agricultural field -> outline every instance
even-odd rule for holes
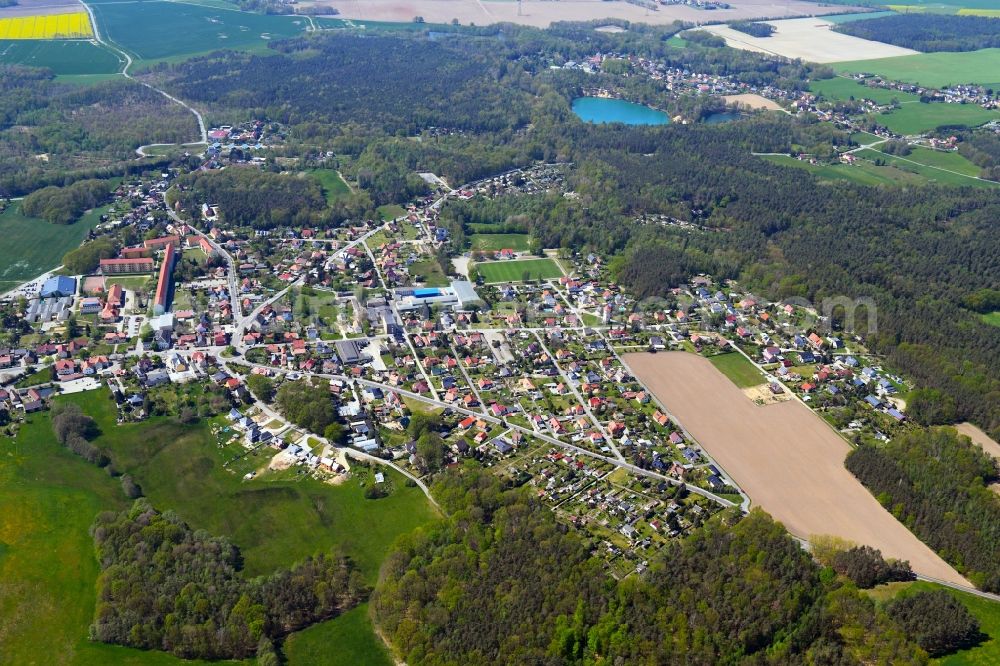
[[[332,169],[313,169],[308,172],[321,186],[327,201],[328,205],[332,205],[340,198],[350,193],[351,191],[349,186],[338,172]]]
[[[59,39],[87,39],[93,37],[93,31],[88,14],[84,11],[79,12],[30,16],[0,17],[0,40],[36,40]]]
[[[984,109],[980,106],[969,104],[923,103],[905,103],[898,109],[878,115],[875,120],[897,134],[910,135],[932,130],[940,126],[957,126],[976,127],[992,120],[1000,119],[1000,112]]]
[[[43,40],[0,40],[0,64],[12,64],[48,68],[58,75],[113,75],[120,71],[123,65],[118,56],[102,46],[89,41]]]
[[[918,101],[918,96],[911,93],[869,87],[845,77],[836,77],[829,79],[814,80],[810,83],[809,90],[831,101],[841,100],[846,101],[852,99],[870,99],[879,104],[888,104],[895,100],[901,102]]]
[[[498,251],[504,249],[510,249],[520,252],[524,252],[529,250],[530,238],[529,234],[517,234],[519,233],[503,234],[478,233],[470,236],[471,250],[494,251]]]
[[[194,527],[230,537],[243,550],[248,575],[267,573],[317,551],[339,546],[355,561],[372,585],[385,552],[397,536],[433,519],[434,515],[419,489],[406,487],[400,475],[386,474],[395,490],[387,499],[365,500],[360,484],[353,478],[338,486],[310,480],[241,481],[238,476],[222,469],[223,455],[206,422],[182,427],[168,418],[116,427],[114,404],[104,389],[60,398],[74,402],[95,419],[104,434],[95,443],[110,450],[116,468],[131,473],[155,506],[175,510]],[[198,664],[161,653],[141,651],[89,642],[87,634],[94,610],[98,565],[88,530],[98,512],[127,506],[119,482],[56,444],[47,412],[33,415],[15,440],[0,439],[0,504],[6,509],[0,517],[0,634],[3,638],[4,658],[12,663],[66,663],[67,654],[78,664]],[[288,664],[361,663],[357,661],[322,661],[316,641],[332,637],[347,643],[347,650],[368,650],[375,639],[365,608],[316,626],[300,641],[290,639],[295,656]]]
[[[369,616],[369,607],[366,602],[334,619],[311,627],[290,636],[283,647],[288,663],[294,666],[354,666],[360,664],[368,666],[391,666],[395,663],[390,657],[385,646],[374,632]]]
[[[100,222],[100,216],[107,209],[97,209],[86,214],[73,225],[55,225],[44,220],[23,216],[15,203],[0,215],[0,237],[4,238],[0,246],[0,294],[59,265],[64,254],[80,245],[89,232]]]
[[[303,17],[265,15],[183,3],[153,0],[139,3],[106,2],[91,5],[103,36],[139,60],[158,60],[202,53],[224,48],[237,49],[263,47],[270,41],[304,34],[309,22]]]
[[[638,379],[647,385],[701,445],[758,505],[784,524],[791,534],[804,538],[820,534],[829,534],[878,548],[887,556],[909,560],[915,572],[968,586],[968,582],[886,511],[844,466],[843,460],[851,447],[806,405],[794,400],[763,406],[756,405],[706,358],[684,352],[669,352],[652,355],[646,353],[625,355],[624,360]]]
[[[919,592],[943,589],[964,605],[980,624],[980,629],[986,636],[985,640],[975,647],[964,649],[931,662],[939,666],[969,666],[978,665],[985,666],[1000,663],[1000,603],[925,581],[891,583],[879,586],[864,592],[881,604],[891,599],[903,597]]]
[[[994,48],[965,52],[943,52],[927,53],[907,56],[839,62],[832,66],[839,72],[869,73],[880,75],[890,79],[932,87],[942,87],[952,84],[974,83],[996,88],[1000,87],[1000,49]]]
[[[797,168],[809,171],[821,179],[830,181],[847,180],[864,185],[878,185],[919,184],[926,183],[927,179],[917,174],[902,170],[892,166],[878,166],[866,160],[861,160],[853,165],[840,164],[824,165],[813,165],[789,156],[776,155],[778,156],[766,156],[762,158],[777,164]]]
[[[474,264],[476,269],[487,283],[512,282],[519,282],[527,280],[541,280],[561,277],[563,273],[554,260],[550,258],[487,262]]]
[[[699,28],[724,38],[730,47],[749,51],[772,54],[790,58],[798,58],[815,63],[834,63],[854,59],[860,54],[866,54],[868,58],[885,58],[916,54],[913,50],[855,37],[832,31],[833,23],[817,18],[798,18],[767,22],[777,28],[771,36],[762,38],[754,37],[724,25],[710,25]]]
[[[710,357],[710,362],[739,388],[747,388],[764,384],[764,378],[754,365],[741,354],[737,353],[727,353]]]

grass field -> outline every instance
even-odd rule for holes
[[[512,249],[516,251],[523,252],[529,249],[530,236],[527,234],[498,234],[478,233],[470,236],[471,248],[475,250],[496,251],[504,249]]]
[[[110,75],[120,71],[122,64],[117,56],[107,49],[88,41],[32,40],[0,40],[0,64],[14,64],[51,69],[56,75]]]
[[[907,183],[916,184],[924,183],[928,180],[920,175],[901,170],[892,166],[877,166],[867,161],[860,161],[853,165],[838,164],[828,165],[815,165],[787,156],[763,156],[763,158],[776,164],[807,170],[824,180],[847,180],[864,185],[895,185]]]
[[[33,40],[42,39],[81,39],[93,37],[93,32],[87,12],[80,12],[31,16],[19,16],[0,18],[0,39],[18,40],[23,39]]]
[[[987,635],[987,639],[976,647],[960,651],[939,659],[931,660],[933,664],[944,666],[985,666],[1000,663],[1000,603],[924,581],[893,583],[880,586],[865,592],[881,604],[893,598],[907,596],[922,591],[944,590],[960,601],[979,622],[981,631]]]
[[[856,156],[869,160],[881,160],[886,164],[893,165],[902,170],[913,172],[929,181],[944,185],[983,187],[997,187],[999,184],[992,181],[982,180],[941,167],[918,161],[927,157],[922,154],[915,152],[916,156],[900,157],[886,154],[873,149],[866,149],[856,152]]]
[[[390,657],[384,645],[374,632],[368,614],[368,604],[363,604],[332,620],[319,624],[292,635],[285,643],[284,651],[289,663],[295,666],[354,666],[362,664],[366,666],[393,666],[394,662]]]
[[[1000,49],[994,48],[968,52],[939,52],[878,59],[841,62],[832,65],[837,72],[864,72],[882,75],[891,79],[932,87],[941,87],[951,84],[974,83],[996,88],[1000,86]]]
[[[391,220],[405,215],[406,211],[403,207],[395,204],[388,204],[377,207],[377,211],[383,221]]]
[[[111,451],[116,468],[133,474],[153,503],[162,509],[174,509],[193,526],[230,537],[242,548],[249,576],[288,565],[310,553],[340,545],[373,584],[382,558],[396,536],[432,519],[431,510],[418,489],[406,487],[401,476],[388,474],[395,491],[386,499],[366,501],[356,480],[337,486],[311,481],[241,482],[238,477],[221,469],[221,454],[206,422],[184,428],[164,418],[127,426],[115,426],[115,409],[105,390],[62,397],[77,403],[96,420],[104,434],[96,442]],[[34,414],[15,440],[0,439],[0,565],[0,641],[5,663],[144,664],[194,664],[164,654],[89,643],[86,632],[93,615],[98,568],[88,530],[99,510],[118,510],[127,506],[118,481],[60,447],[53,438],[48,413]],[[291,664],[382,663],[365,608],[312,628],[305,636],[290,639]],[[356,657],[371,650],[376,657],[371,661]],[[338,649],[346,659],[333,659]]]
[[[1000,311],[993,312],[981,315],[981,319],[986,323],[993,326],[1000,327]]]
[[[877,116],[876,120],[894,132],[905,135],[916,134],[934,129],[940,126],[951,125],[974,127],[996,119],[1000,119],[1000,112],[984,109],[976,105],[967,104],[919,103],[903,104],[899,109]]]
[[[908,158],[926,165],[938,167],[958,172],[968,176],[980,176],[981,168],[957,152],[936,150],[917,146],[913,148]]]
[[[77,247],[91,230],[100,222],[100,215],[107,209],[97,209],[86,214],[73,225],[54,225],[44,220],[26,217],[20,214],[19,207],[14,203],[0,217],[0,237],[3,241],[0,245],[0,292],[6,291],[20,283],[33,278],[59,265],[65,253]]]
[[[764,383],[764,376],[740,353],[727,353],[709,357],[711,363],[737,386],[741,388],[746,388],[759,385]]]
[[[859,99],[863,98],[872,100],[879,104],[890,104],[894,99],[900,102],[915,101],[920,98],[913,94],[879,88],[868,87],[849,78],[841,77],[836,77],[829,79],[814,80],[810,83],[809,90],[829,100],[840,100],[845,101],[852,98]]]
[[[350,188],[337,171],[332,169],[313,169],[307,172],[322,186],[328,205],[333,205],[336,200],[350,193]]]
[[[135,3],[127,2],[96,3],[92,5],[103,36],[139,59],[156,60],[226,48],[235,49],[264,46],[270,41],[304,34],[309,21],[300,17],[267,15],[175,2],[153,0]]]
[[[475,264],[476,269],[487,283],[508,282],[520,282],[526,280],[541,280],[561,277],[563,274],[558,265],[550,258],[488,262]]]

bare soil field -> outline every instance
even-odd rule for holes
[[[394,22],[408,22],[421,15],[427,23],[449,23],[455,18],[462,24],[488,25],[493,23],[504,22],[543,27],[559,21],[588,21],[609,18],[625,19],[632,22],[663,25],[679,20],[695,23],[727,21],[765,16],[785,17],[847,12],[852,8],[835,5],[825,7],[799,0],[777,3],[772,0],[732,0],[730,9],[707,11],[683,5],[660,6],[657,10],[648,12],[644,8],[621,1],[587,0],[524,0],[519,16],[517,1],[509,0],[308,0],[300,3],[302,7],[333,7],[340,11],[336,18]]]
[[[728,95],[723,97],[727,104],[737,104],[755,109],[781,111],[785,111],[778,103],[774,101],[757,94],[747,93],[742,94]]]
[[[884,58],[916,54],[916,51],[879,42],[867,40],[835,32],[830,29],[834,24],[819,18],[797,18],[767,22],[777,29],[769,37],[757,38],[723,25],[706,26],[702,29],[724,38],[730,47],[782,56],[789,58],[797,58],[816,63],[828,63],[873,58]]]
[[[968,422],[956,424],[955,428],[961,434],[969,437],[974,443],[978,445],[987,453],[1000,461],[1000,444],[991,438],[978,427]]]
[[[72,0],[19,0],[17,5],[10,7],[0,8],[0,18],[7,18],[21,16],[36,16],[79,12],[84,10],[83,4]]]
[[[669,352],[652,355],[645,353],[628,354],[623,358],[638,379],[644,382],[706,450],[758,505],[784,524],[790,533],[803,539],[812,535],[829,534],[880,549],[885,556],[909,560],[916,573],[968,586],[967,581],[886,511],[843,465],[850,446],[798,400],[763,406],[757,406],[705,358],[685,352]]]

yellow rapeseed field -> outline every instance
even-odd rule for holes
[[[92,37],[93,33],[88,14],[82,11],[73,13],[47,15],[0,18],[0,39],[46,39],[87,38]]]

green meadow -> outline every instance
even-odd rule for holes
[[[900,108],[877,116],[876,121],[896,133],[906,135],[917,134],[943,126],[953,126],[976,127],[992,120],[1000,119],[1000,113],[970,104],[924,103],[904,103]]]
[[[764,383],[764,378],[758,369],[740,353],[730,352],[709,357],[710,362],[739,388],[746,388],[760,385]]]
[[[349,194],[351,190],[349,186],[335,169],[313,169],[308,172],[321,186],[327,201],[328,205],[333,205],[337,199]]]
[[[318,551],[339,548],[349,555],[373,585],[388,546],[400,535],[434,519],[435,515],[419,489],[407,487],[402,476],[387,474],[393,492],[386,499],[366,500],[357,477],[337,486],[298,477],[294,471],[262,475],[250,483],[222,468],[224,456],[207,421],[184,427],[165,417],[119,427],[115,422],[115,406],[105,389],[58,398],[75,402],[97,421],[102,433],[94,442],[110,453],[115,469],[132,474],[154,506],[174,510],[193,527],[229,537],[242,549],[247,575],[263,575]],[[0,651],[8,663],[109,664],[188,664],[163,653],[150,653],[88,642],[87,634],[94,608],[98,567],[89,528],[98,512],[127,506],[119,481],[62,448],[53,438],[48,413],[34,414],[15,440],[0,438],[0,580]],[[364,609],[312,627],[308,635],[290,641],[290,651],[303,657],[287,663],[361,664],[349,655],[368,649],[376,638]],[[325,656],[319,643],[331,638],[346,643],[342,660],[335,645],[327,643]]]
[[[472,250],[497,251],[504,249],[510,249],[521,252],[528,251],[530,243],[530,236],[526,234],[512,233],[508,234],[476,233],[469,237]]]
[[[892,166],[878,166],[866,160],[860,160],[853,165],[840,164],[820,165],[813,165],[789,156],[775,155],[773,156],[763,156],[763,158],[776,164],[802,169],[811,172],[820,179],[828,181],[846,180],[865,185],[879,185],[918,184],[925,183],[926,179],[917,174],[911,173]]]
[[[879,104],[888,104],[895,100],[899,102],[916,101],[919,97],[913,94],[879,88],[870,87],[846,77],[835,77],[830,79],[821,79],[812,81],[809,85],[809,90],[831,101],[846,101],[852,99],[870,99]]]
[[[79,246],[90,230],[100,222],[100,215],[106,212],[107,208],[96,209],[87,213],[72,225],[55,225],[41,219],[26,217],[20,213],[19,207],[15,202],[0,215],[0,237],[4,238],[0,246],[0,293],[58,266],[66,253]]]
[[[541,280],[561,277],[563,273],[556,262],[550,258],[532,259],[476,263],[475,268],[487,283],[510,282],[520,282],[526,280]]]
[[[990,666],[1000,663],[1000,603],[931,583],[920,581],[902,583],[893,583],[879,586],[866,592],[878,602],[883,603],[893,598],[911,595],[917,592],[943,589],[962,603],[979,622],[982,633],[986,635],[985,640],[975,647],[959,651],[941,658],[932,660],[932,663],[942,666]]]
[[[895,80],[933,87],[941,87],[951,84],[974,83],[985,85],[989,87],[1000,87],[1000,49],[994,48],[967,52],[937,52],[868,60],[842,62],[831,64],[837,72],[863,72],[877,74]]]
[[[864,149],[854,154],[860,158],[871,160],[879,160],[887,165],[891,165],[901,170],[911,172],[920,176],[928,181],[943,185],[982,187],[996,187],[998,183],[986,180],[981,180],[971,175],[967,175],[949,168],[932,164],[936,161],[942,161],[939,157],[916,152],[908,156],[903,157],[886,154],[873,149]]]
[[[90,41],[78,40],[0,40],[0,64],[14,64],[51,69],[55,75],[109,75],[118,73],[123,65],[118,56],[108,49]]]

